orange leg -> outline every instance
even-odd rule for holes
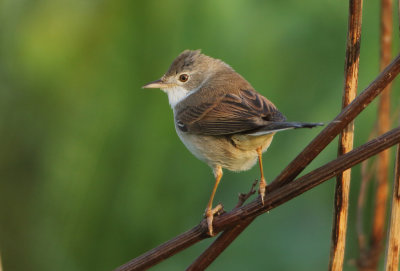
[[[215,194],[220,181],[222,177],[222,170],[221,166],[218,166],[214,168],[215,182],[215,184],[209,201],[205,212],[205,216],[206,216],[209,233],[210,236],[213,236],[213,230],[212,223],[214,214],[217,213],[223,209],[221,208],[223,208],[221,204],[219,204],[214,208],[212,208],[212,205]]]
[[[260,170],[261,175],[259,187],[259,193],[261,197],[262,203],[264,206],[264,202],[265,192],[267,184],[264,177],[262,161],[262,149],[260,146],[258,149],[257,147],[258,158]]]

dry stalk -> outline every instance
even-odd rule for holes
[[[344,258],[346,239],[348,208],[351,174],[351,168],[336,176],[336,181],[334,203],[334,210],[330,259],[329,266],[329,270],[338,271],[342,270]],[[361,34],[362,16],[362,0],[349,0],[349,17],[345,67],[345,79],[342,103],[342,109],[350,104],[352,100],[356,97],[358,80],[359,57],[360,51]],[[338,145],[338,155],[342,155],[352,150],[354,137],[354,123],[353,121],[341,132]]]
[[[382,253],[385,234],[385,223],[389,185],[388,180],[389,165],[390,155],[389,150],[386,150],[379,154],[377,158],[375,199],[372,229],[370,241],[370,247],[362,250],[358,262],[359,270],[364,271],[377,270],[380,257]],[[392,35],[392,0],[381,0],[381,27],[380,42],[381,46],[380,57],[380,69],[382,70],[390,61],[391,57]],[[385,89],[380,97],[378,113],[378,135],[382,134],[390,129],[390,89],[391,83]]]

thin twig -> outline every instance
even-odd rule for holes
[[[339,173],[384,150],[400,142],[400,128],[395,128],[389,132],[343,155],[315,170],[282,187],[276,187],[266,195],[264,206],[259,198],[242,207],[233,210],[229,212],[216,217],[213,224],[216,233],[231,228],[256,217],[296,197],[335,176]],[[209,238],[207,225],[204,219],[201,223],[190,230],[155,248],[136,258],[116,269],[117,271],[140,270],[148,268],[199,241],[206,238]]]
[[[392,202],[390,223],[389,227],[388,242],[386,250],[385,269],[387,271],[395,271],[399,270],[399,260],[400,238],[400,147],[398,144],[396,153],[395,174],[392,195]]]
[[[374,221],[372,233],[372,246],[376,246],[380,251],[383,247],[383,241],[385,233],[385,222],[387,205],[388,191],[389,186],[388,181],[388,175],[390,154],[388,149],[377,156],[377,188],[375,202]],[[381,11],[381,71],[390,61],[391,57],[392,33],[392,0],[382,0],[381,3],[382,6]],[[390,96],[391,84],[389,84],[382,93],[379,104],[378,123],[378,134],[381,135],[390,129]],[[375,262],[377,267],[378,258]]]
[[[290,183],[335,137],[351,121],[382,91],[384,87],[394,79],[400,71],[400,56],[397,56],[389,66],[347,107],[303,150],[267,188],[268,195],[286,183]],[[130,261],[116,270],[139,270],[150,267],[201,240],[208,237],[206,224],[203,219],[202,223],[190,230]],[[219,217],[216,217],[213,224],[215,233],[233,226],[222,228],[218,228],[218,222],[229,214],[234,213],[246,207],[260,204],[259,199],[249,204]],[[249,218],[242,218],[239,216],[231,220],[233,224],[242,223]],[[337,170],[336,174],[340,173]]]
[[[360,257],[358,262],[359,270],[377,270],[379,261],[383,248],[383,243],[385,236],[385,223],[389,185],[388,181],[388,177],[390,154],[388,149],[378,155],[377,160],[375,199],[371,238],[370,243],[370,247],[361,251]],[[380,45],[380,71],[389,63],[391,58],[392,36],[392,0],[381,0],[381,12],[380,16],[381,20]],[[378,118],[378,135],[382,134],[390,129],[390,88],[391,84],[389,84],[383,91],[379,101]]]
[[[378,163],[377,176],[377,180],[378,184],[376,198],[375,211],[372,242],[379,247],[383,247],[383,241],[385,233],[385,227],[384,223],[386,215],[388,192],[389,185],[388,182],[388,175],[390,154],[388,149],[378,155],[377,159]],[[381,70],[389,63],[391,58],[392,36],[392,0],[382,0],[381,19]],[[380,98],[378,118],[378,134],[381,135],[390,129],[390,96],[391,84],[389,84],[384,90]]]
[[[330,255],[329,270],[340,271],[343,266],[346,238],[348,210],[349,195],[350,191],[351,168],[337,175],[336,181],[334,203],[334,211],[332,232],[331,249]],[[362,0],[349,0],[349,17],[347,43],[345,66],[345,80],[343,93],[342,108],[347,107],[356,96],[358,80],[359,60],[361,36],[362,12]],[[354,123],[353,121],[341,132],[338,145],[338,155],[342,155],[348,152],[353,148],[354,132]]]
[[[252,185],[251,188],[248,193],[244,194],[245,193],[240,193],[238,197],[239,198],[238,201],[237,205],[234,207],[237,208],[241,207],[250,196],[254,195],[256,191],[255,188],[258,182],[258,180],[255,180]]]

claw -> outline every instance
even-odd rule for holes
[[[208,233],[210,236],[214,236],[213,228],[212,224],[213,220],[215,214],[219,215],[223,208],[222,204],[218,204],[217,206],[211,209],[206,208],[205,215],[207,222],[208,229]]]
[[[263,179],[265,178],[262,178],[259,185],[259,193],[261,197],[262,205],[264,205],[264,201],[266,188],[267,185],[265,180]]]
[[[262,148],[260,147],[256,150],[258,154],[259,167],[260,167],[261,178],[259,186],[259,193],[261,197],[262,205],[264,205],[265,192],[267,184],[264,178],[263,168],[262,163]]]
[[[214,236],[212,223],[213,221],[213,214],[211,212],[207,212],[207,219],[208,233],[210,236]]]

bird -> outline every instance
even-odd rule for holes
[[[165,74],[159,79],[144,85],[143,88],[158,88],[166,93],[174,115],[175,130],[183,143],[192,154],[210,166],[214,172],[215,183],[204,214],[206,218],[209,236],[214,235],[212,222],[215,214],[220,212],[223,207],[219,204],[213,208],[213,201],[216,191],[225,169],[236,172],[248,170],[258,162],[261,175],[258,190],[263,205],[264,203],[266,184],[262,162],[262,155],[268,148],[276,132],[290,129],[303,128],[310,128],[322,125],[322,123],[288,122],[285,117],[274,104],[255,90],[252,85],[230,66],[221,60],[213,58],[204,54],[199,50],[185,50],[175,58]]]

